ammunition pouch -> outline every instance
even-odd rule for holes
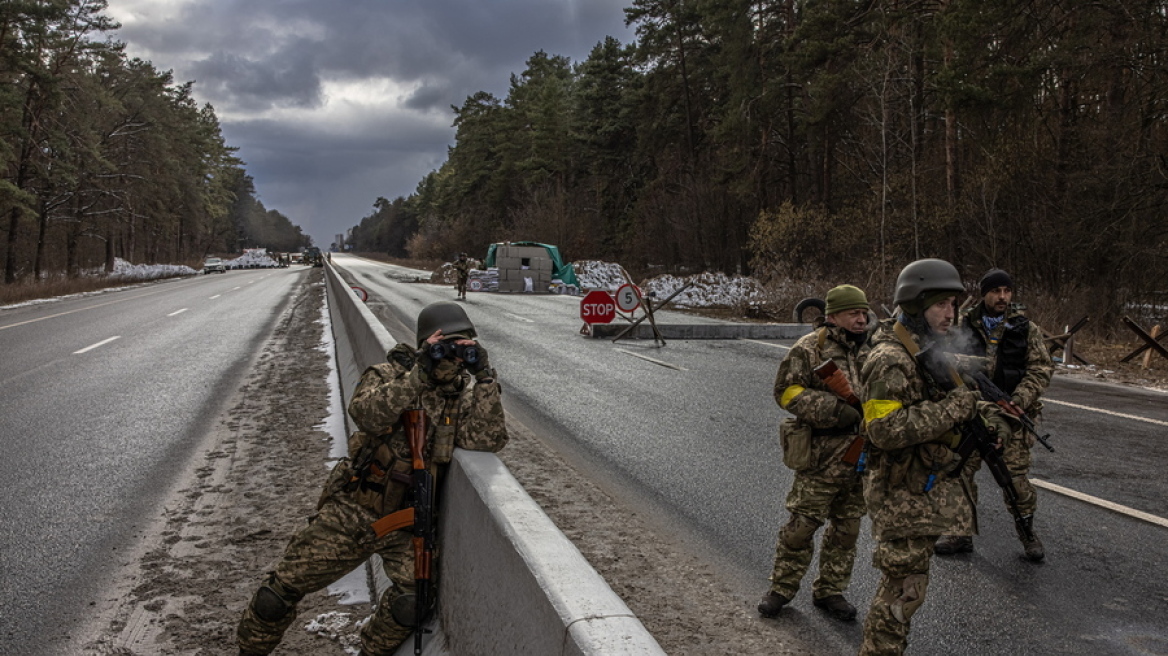
[[[944,474],[954,475],[961,461],[955,451],[945,444],[933,442],[914,446],[911,457],[906,458],[906,467],[904,477],[910,491],[915,494],[924,494],[927,481],[930,475],[939,477]]]
[[[456,428],[456,424],[448,424],[440,423],[434,427],[434,434],[432,447],[431,460],[434,464],[442,465],[447,464],[452,460]]]
[[[344,461],[345,476],[339,486],[349,493],[353,501],[379,515],[386,515],[400,508],[410,484],[409,474],[412,470],[412,463],[397,457],[386,440],[374,440],[365,444],[358,457],[352,463]],[[334,482],[330,475],[330,483]]]
[[[779,427],[779,435],[784,465],[797,472],[809,469],[812,465],[812,449],[811,440],[814,429],[792,417],[781,420]]]

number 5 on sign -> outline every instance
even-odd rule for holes
[[[641,301],[640,295],[636,287],[630,284],[624,284],[617,289],[615,296],[615,302],[618,309],[627,313],[634,311],[640,305]]]

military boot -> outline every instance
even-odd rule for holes
[[[1033,515],[1028,515],[1022,518],[1022,523],[1015,523],[1016,531],[1025,551],[1025,555],[1027,559],[1033,562],[1039,562],[1043,560],[1045,556],[1044,548],[1041,542],[1033,530]]]
[[[840,594],[813,599],[813,605],[825,611],[834,618],[841,621],[853,621],[857,613],[857,609]]]
[[[760,601],[757,608],[760,615],[765,618],[772,618],[776,616],[782,608],[790,602],[790,599],[780,594],[770,590]]]
[[[973,551],[973,542],[971,536],[942,535],[936,542],[934,546],[934,553],[938,555],[951,555],[961,553],[969,553]]]

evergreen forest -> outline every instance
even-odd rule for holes
[[[236,253],[243,247],[261,247],[288,252],[312,243],[288,218],[262,205],[235,149],[225,143],[213,107],[194,102],[190,84],[175,84],[169,72],[156,70],[150,62],[126,56],[123,45],[107,35],[118,26],[105,15],[106,0],[3,0],[0,4],[0,255],[6,284],[61,275],[74,276],[87,269],[112,268],[115,256],[137,263],[195,263],[208,254]]]
[[[886,301],[900,267],[920,257],[942,257],[955,263],[972,283],[991,265],[1008,269],[1030,301],[1074,298],[1113,316],[1132,303],[1165,302],[1168,276],[1168,2],[1150,0],[633,0],[624,16],[637,35],[633,44],[606,38],[581,62],[537,51],[512,78],[505,99],[480,91],[452,109],[456,138],[442,167],[427,174],[409,197],[377,200],[373,212],[351,231],[352,248],[404,257],[449,258],[459,251],[482,252],[494,240],[532,240],[558,244],[568,259],[609,259],[636,270],[718,270],[771,280],[791,278],[862,285]]]

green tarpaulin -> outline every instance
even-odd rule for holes
[[[570,263],[564,263],[557,246],[532,242],[509,242],[504,245],[531,247],[541,247],[547,250],[553,263],[553,277],[560,280],[567,285],[579,286],[574,270]],[[500,244],[491,244],[488,249],[488,253],[483,266],[487,268],[496,266],[495,261],[496,250]]]

